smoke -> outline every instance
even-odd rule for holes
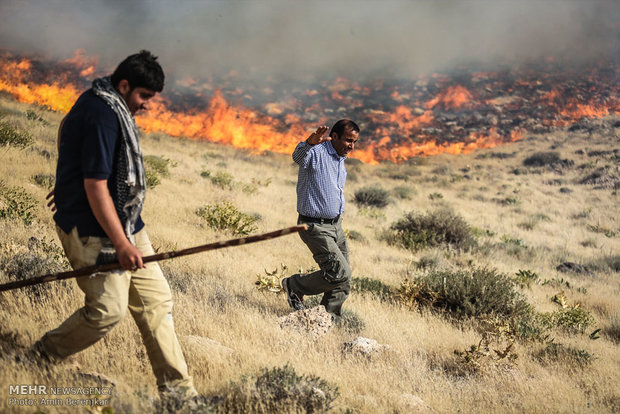
[[[539,60],[545,57],[558,56],[579,62],[594,59],[616,59],[620,51],[620,8],[616,1],[571,0],[467,1],[291,1],[287,0],[239,1],[210,1],[124,0],[102,1],[61,0],[3,0],[0,5],[0,48],[63,59],[72,55],[76,49],[85,49],[87,54],[99,56],[100,67],[111,70],[126,56],[145,48],[158,55],[167,74],[179,79],[187,77],[200,78],[233,71],[250,75],[299,77],[309,74],[334,77],[379,74],[408,77],[452,68],[464,63],[507,64]]]

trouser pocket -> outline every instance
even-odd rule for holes
[[[57,232],[66,255],[73,268],[78,269],[84,267],[93,265],[97,263],[97,259],[101,251],[104,238],[91,236],[87,237],[80,237],[75,226],[69,234],[65,233],[60,227],[57,227]]]
[[[348,265],[342,261],[339,255],[332,252],[316,255],[313,257],[323,272],[324,278],[331,283],[339,283],[348,279],[349,275]]]

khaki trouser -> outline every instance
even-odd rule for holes
[[[196,394],[186,363],[175,333],[172,317],[172,295],[168,284],[158,264],[152,261],[144,268],[133,272],[121,270],[77,278],[77,284],[85,294],[85,305],[74,313],[57,328],[46,333],[41,341],[46,351],[53,357],[64,358],[83,350],[96,342],[109,332],[125,315],[128,308],[139,329],[160,389],[167,387],[182,388],[190,395]],[[76,269],[95,264],[103,242],[109,239],[98,237],[79,237],[76,227],[69,235],[57,226],[57,231],[66,254],[73,268]],[[145,229],[135,234],[136,246],[145,256],[155,254]]]
[[[341,317],[341,309],[350,292],[351,269],[349,263],[349,255],[346,237],[342,228],[342,217],[334,224],[307,223],[310,230],[299,232],[301,238],[311,251],[314,259],[321,269],[308,274],[296,274],[291,276],[289,280],[290,289],[295,293],[301,296],[308,295],[324,294],[320,304],[324,306],[329,313]]]

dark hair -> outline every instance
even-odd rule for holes
[[[112,75],[111,80],[114,87],[117,87],[121,80],[127,80],[131,89],[142,87],[157,92],[162,92],[164,84],[164,73],[161,67],[157,61],[157,57],[147,50],[141,50],[140,52],[129,56],[120,63]]]
[[[358,133],[360,132],[360,128],[356,123],[349,119],[341,119],[334,124],[329,134],[331,136],[332,133],[336,133],[339,138],[341,138],[343,134],[346,130],[351,130]]]

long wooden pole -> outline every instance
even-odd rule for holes
[[[308,229],[308,225],[302,224],[262,234],[212,243],[194,247],[147,256],[142,258],[143,263],[165,260],[183,256],[190,255],[206,251],[219,249],[232,246],[237,246],[275,238]],[[0,292],[53,281],[86,276],[98,273],[108,272],[113,270],[122,269],[120,263],[116,262],[111,264],[89,266],[75,270],[49,274],[41,276],[7,283],[0,285]]]

